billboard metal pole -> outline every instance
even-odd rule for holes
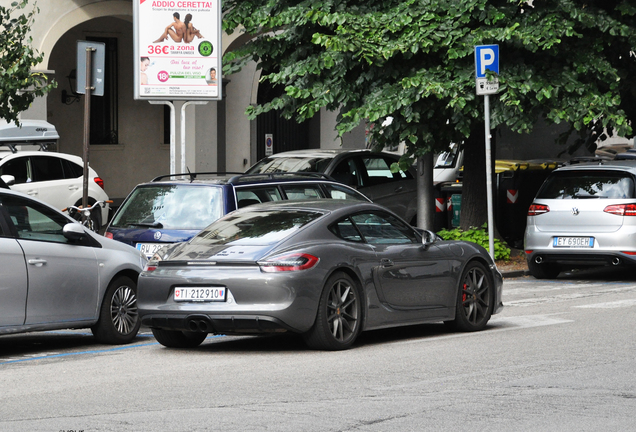
[[[186,163],[186,130],[185,125],[186,121],[185,110],[189,105],[204,105],[208,103],[207,101],[187,101],[182,105],[181,110],[181,115],[180,134],[181,138],[180,149],[180,157],[181,173],[185,173],[187,168]]]
[[[174,104],[170,101],[158,101],[150,100],[148,103],[158,105],[160,104],[170,106],[170,174],[176,174],[176,113]]]

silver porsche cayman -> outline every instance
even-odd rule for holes
[[[260,334],[289,331],[302,334],[309,347],[317,349],[338,350],[350,348],[361,331],[395,326],[442,321],[461,331],[476,331],[484,328],[492,315],[502,310],[502,277],[487,252],[475,243],[442,240],[432,232],[415,229],[384,207],[366,202],[354,203],[335,200],[315,200],[300,202],[282,202],[257,205],[233,212],[211,224],[188,242],[175,244],[160,250],[148,263],[138,282],[138,304],[142,324],[151,328],[157,340],[166,347],[196,347],[210,334]]]

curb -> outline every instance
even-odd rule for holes
[[[530,275],[530,274],[529,270],[513,270],[509,271],[505,271],[501,272],[502,276],[505,278],[512,278],[526,276]]]

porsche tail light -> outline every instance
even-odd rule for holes
[[[101,187],[103,190],[104,188],[104,180],[99,177],[95,177],[94,179],[95,183]]]
[[[306,270],[314,267],[319,262],[319,258],[309,254],[301,253],[294,253],[275,256],[262,261],[259,261],[258,264],[263,272],[271,272],[294,271]]]
[[[616,215],[625,216],[636,216],[636,204],[621,204],[617,205],[610,205],[605,208],[604,212]]]
[[[529,208],[527,215],[528,216],[535,216],[540,215],[546,213],[550,211],[548,206],[547,205],[537,204],[532,204]]]

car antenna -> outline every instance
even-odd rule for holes
[[[189,167],[186,167],[187,170],[190,177],[190,183],[192,183],[196,177],[196,174],[191,173],[191,170],[190,172]]]

